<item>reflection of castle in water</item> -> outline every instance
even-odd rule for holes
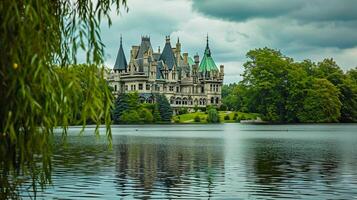
[[[149,195],[153,192],[159,191],[167,195],[178,195],[187,192],[193,187],[199,186],[202,191],[205,195],[209,196],[212,190],[217,182],[223,182],[224,176],[224,153],[221,145],[217,145],[217,139],[213,139],[171,138],[161,139],[166,141],[160,141],[156,138],[137,138],[133,143],[126,141],[116,147],[116,157],[117,161],[116,166],[117,175],[116,180],[119,193],[124,196],[127,193],[133,193],[132,188],[140,188],[140,194],[145,194]],[[195,191],[196,193],[199,187],[196,187]]]

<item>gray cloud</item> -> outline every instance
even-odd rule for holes
[[[252,1],[242,0],[222,0],[218,1],[214,0],[193,0],[193,8],[198,11],[206,15],[223,19],[237,21],[242,21],[257,18],[264,18],[287,17],[294,19],[310,22],[313,21],[336,21],[340,20],[344,21],[349,20],[357,20],[357,14],[356,10],[357,6],[357,1],[353,0],[296,0],[292,1],[282,0],[256,0]]]

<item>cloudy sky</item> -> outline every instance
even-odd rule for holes
[[[159,47],[163,48],[165,41],[165,35],[170,35],[173,46],[179,36],[183,52],[187,52],[192,56],[197,53],[202,56],[205,46],[205,35],[209,34],[212,55],[217,65],[225,64],[225,83],[231,83],[241,80],[240,74],[243,70],[242,64],[247,60],[245,56],[246,52],[252,49],[266,46],[275,49],[280,49],[282,53],[297,60],[310,59],[314,61],[318,61],[324,58],[334,58],[342,68],[347,69],[357,66],[357,0],[257,0],[251,1],[245,0],[128,0],[129,11],[122,10],[120,15],[112,14],[113,24],[109,29],[106,24],[102,26],[102,38],[106,47],[106,63],[109,67],[113,67],[119,46],[120,35],[122,34],[125,53],[128,60],[131,45],[140,45],[141,35],[150,35],[152,45],[155,51]]]

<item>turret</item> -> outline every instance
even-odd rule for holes
[[[224,65],[220,65],[220,78],[223,79],[224,75]]]
[[[114,69],[113,67],[114,72],[119,72],[124,71],[126,70],[128,65],[127,62],[124,52],[122,44],[122,38],[120,35],[120,45],[116,59],[116,61],[114,65]]]

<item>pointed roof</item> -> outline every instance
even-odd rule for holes
[[[170,37],[168,36],[166,36],[166,42],[164,48],[160,57],[159,60],[161,60],[168,66],[169,70],[172,70],[175,64],[176,64],[176,60],[170,42]]]
[[[150,49],[152,52],[152,45],[151,47],[150,37],[145,36],[143,37],[142,38],[141,45],[140,45],[138,53],[136,58],[143,58],[144,54]]]
[[[211,56],[211,52],[209,47],[208,38],[208,34],[207,36],[207,42],[205,52],[199,67],[199,72],[205,72],[214,71],[218,71],[218,68],[215,63],[212,57]]]
[[[114,65],[114,70],[125,70],[127,67],[127,62],[124,52],[122,45],[122,37],[120,37],[120,45],[117,56],[116,61]]]

